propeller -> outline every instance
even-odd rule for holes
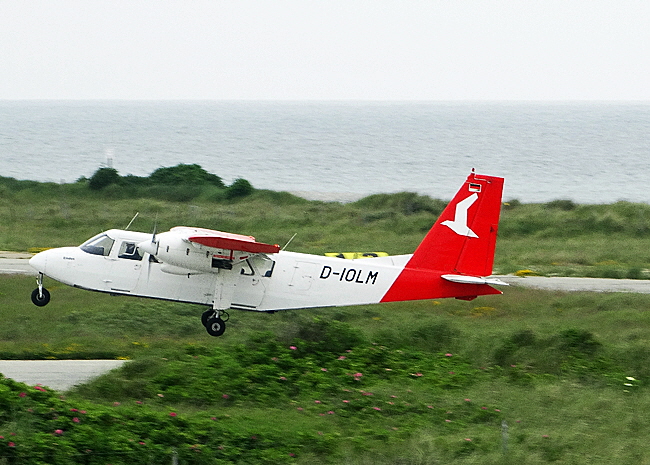
[[[144,241],[138,244],[138,248],[145,252],[149,253],[150,255],[155,256],[158,254],[159,247],[159,243],[156,238],[157,230],[157,221],[154,225],[154,228],[151,240],[150,242]]]

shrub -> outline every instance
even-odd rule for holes
[[[226,198],[230,199],[243,197],[248,196],[253,193],[254,189],[250,182],[242,178],[238,178],[227,188],[226,193]]]
[[[196,164],[186,165],[188,164],[180,164],[173,167],[167,167],[159,168],[150,175],[151,182],[155,184],[174,185],[212,185],[222,188],[226,187],[219,176],[210,173],[206,171],[200,166]]]
[[[112,168],[99,168],[93,175],[89,180],[88,183],[89,188],[93,190],[100,190],[110,185],[119,183],[121,178],[116,169]]]

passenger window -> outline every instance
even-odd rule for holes
[[[81,250],[87,253],[97,255],[104,256],[108,256],[111,250],[114,243],[114,240],[104,234],[103,234],[90,239],[80,246]]]

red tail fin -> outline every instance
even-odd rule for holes
[[[479,175],[472,172],[454,198],[445,209],[414,253],[402,272],[381,301],[410,300],[449,297],[470,298],[479,295],[500,293],[486,284],[469,284],[465,282],[450,282],[439,277],[443,275],[488,276],[492,273],[503,185],[503,178]]]

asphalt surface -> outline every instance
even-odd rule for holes
[[[40,384],[59,391],[64,391],[122,365],[125,361],[113,360],[65,360],[48,361],[0,361],[0,373],[7,377],[33,385]],[[617,292],[650,293],[650,280],[606,279],[562,277],[520,277],[508,275],[509,276],[496,276],[511,285],[539,289],[572,292],[576,291],[589,292]],[[28,260],[33,255],[8,252],[0,252],[0,274],[12,274],[37,275],[36,271],[29,266]],[[507,288],[499,288],[507,292]]]
[[[0,373],[5,377],[34,386],[38,384],[59,391],[66,391],[76,385],[85,383],[92,379],[113,369],[121,367],[125,360],[47,360],[25,361],[0,361]]]
[[[36,275],[37,273],[29,264],[29,259],[34,255],[25,253],[7,252],[0,251],[0,274],[19,274]]]

